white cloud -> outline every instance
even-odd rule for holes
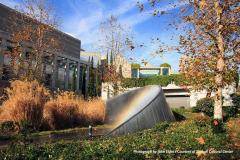
[[[107,15],[110,16],[112,14],[116,16],[118,16],[124,14],[133,9],[137,7],[136,5],[138,0],[126,0],[128,1],[120,2],[120,3],[118,7],[117,8],[113,8],[110,12],[109,11]],[[146,0],[142,0],[141,3],[145,3],[148,1]]]
[[[0,4],[1,3],[9,7],[14,8],[18,5],[20,4],[14,0],[0,0]]]
[[[101,0],[85,0],[90,3],[89,6],[85,6],[92,8],[87,13],[83,13],[81,12],[83,8],[81,7],[77,8],[76,6],[80,5],[79,1],[81,0],[68,0],[69,3],[72,7],[76,14],[72,16],[73,17],[69,19],[64,22],[65,26],[63,27],[66,32],[70,33],[76,37],[77,37],[82,40],[82,44],[85,46],[95,46],[93,45],[97,43],[98,28],[100,23],[112,15],[114,15],[118,17],[120,16],[120,22],[127,26],[131,28],[151,18],[153,10],[148,10],[142,13],[129,14],[125,14],[135,8],[137,8],[135,4],[136,4],[138,0],[130,0],[122,2],[119,2],[119,3],[117,7],[113,7],[111,10],[105,11],[105,7]],[[185,3],[181,2],[176,2],[178,3],[171,4],[161,7],[158,8],[159,11],[169,11],[177,7],[179,7],[185,5]],[[145,4],[148,0],[144,0],[140,2]],[[85,14],[87,15],[82,15]]]
[[[107,18],[111,16],[111,15],[118,16],[124,15],[124,14],[133,9],[137,7],[136,6],[137,0],[130,0],[122,2],[116,7],[111,9],[110,11],[104,11],[105,6],[104,5],[100,0],[91,0],[92,5],[94,5],[95,10],[91,8],[90,12],[89,10],[89,15],[84,17],[76,7],[77,6],[77,0],[74,1],[68,0],[69,3],[72,7],[76,14],[72,16],[73,17],[69,19],[64,22],[65,26],[63,27],[66,32],[70,33],[76,37],[77,37],[83,41],[81,42],[85,45],[90,45],[96,43],[98,38],[97,37],[99,24]],[[147,0],[142,0],[143,3],[147,2]]]

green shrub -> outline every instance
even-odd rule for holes
[[[213,98],[204,98],[197,101],[197,106],[192,108],[192,112],[199,113],[197,112],[202,112],[209,116],[209,117],[213,117],[214,111],[214,102]],[[223,106],[223,118],[225,121],[229,119],[231,117],[235,117],[237,115],[238,109],[235,105],[233,106]]]
[[[204,113],[210,117],[212,117],[214,112],[214,102],[213,98],[206,97],[208,98],[205,98],[198,100],[196,106],[195,111],[199,111]]]
[[[240,93],[238,92],[236,93],[231,96],[233,104],[233,106],[235,109],[236,113],[240,113]]]
[[[221,120],[216,119],[212,119],[211,122],[211,126],[214,133],[222,133],[226,131],[224,127],[224,122]]]
[[[178,154],[155,154],[151,153],[145,154],[140,154],[134,153],[134,150],[142,151],[175,150],[183,151],[192,150],[194,151],[199,150],[206,150],[212,148],[216,150],[228,150],[227,146],[228,140],[226,134],[222,133],[216,134],[213,133],[210,125],[203,125],[199,126],[196,122],[200,120],[185,120],[187,121],[171,123],[163,122],[157,125],[153,128],[132,134],[111,138],[100,139],[89,141],[90,140],[61,142],[53,144],[49,144],[38,146],[30,145],[24,149],[20,146],[16,146],[0,151],[1,159],[197,159],[196,153]],[[219,159],[221,158],[219,154],[207,154],[205,159]]]
[[[236,117],[236,116],[238,112],[238,110],[236,106],[223,106],[223,116],[224,120],[227,120],[232,117]]]
[[[6,121],[2,123],[1,126],[1,132],[9,132],[14,130],[15,126],[13,121]]]
[[[182,85],[186,84],[186,83],[183,76],[180,74],[173,74],[171,75],[162,75],[149,77],[131,78],[126,78],[122,80],[121,85],[121,86],[125,88],[142,87],[148,85],[157,85],[166,86],[171,83],[173,82],[177,85]]]
[[[200,108],[195,106],[196,107],[192,107],[191,110],[193,113],[197,113],[201,112],[201,109]]]
[[[169,122],[160,122],[162,123],[158,123],[153,129],[153,131],[160,131],[165,132],[165,131],[169,126],[170,128],[170,126]]]
[[[171,68],[171,65],[167,63],[164,63],[159,66],[162,67]]]
[[[238,106],[240,109],[240,93],[236,93],[232,95],[233,104],[236,106]]]

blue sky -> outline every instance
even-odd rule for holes
[[[153,17],[150,13],[152,12],[152,8],[146,7],[143,13],[140,13],[136,5],[138,0],[57,0],[52,0],[56,13],[60,20],[60,30],[69,34],[81,40],[82,42],[82,48],[88,51],[98,51],[96,43],[98,39],[96,35],[98,34],[99,24],[105,20],[111,15],[117,16],[120,22],[125,25],[129,27],[134,36],[135,41],[139,43],[144,43],[145,47],[139,49],[133,50],[133,55],[136,59],[136,62],[140,63],[141,59],[148,60],[150,64],[158,66],[159,65],[166,62],[171,65],[175,72],[177,72],[179,67],[179,61],[180,55],[172,51],[173,52],[166,53],[162,56],[152,57],[151,54],[157,49],[157,45],[150,43],[152,38],[159,38],[163,42],[170,44],[177,45],[178,41],[179,31],[176,30],[168,26],[176,17],[174,17],[170,14],[166,14],[159,17]],[[176,12],[177,9],[172,7],[172,5],[169,5],[169,1],[175,1],[171,0],[163,0],[157,7],[161,10],[171,12]],[[0,3],[13,7],[19,3],[20,3],[20,0],[0,0]],[[148,0],[139,0],[139,1],[146,4]],[[174,3],[178,6],[185,5],[177,2]]]

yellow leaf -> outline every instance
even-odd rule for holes
[[[205,151],[201,150],[197,150],[196,153],[197,157],[201,157],[205,155],[207,153]]]
[[[205,0],[201,0],[199,4],[200,9],[203,9],[206,5],[207,7],[207,4]]]
[[[195,138],[198,142],[200,144],[205,144],[205,141],[203,137],[199,137],[201,138]]]
[[[118,149],[119,152],[123,150],[123,147],[121,145]]]

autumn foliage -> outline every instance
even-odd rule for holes
[[[85,101],[82,99],[78,97],[72,92],[69,92],[65,91],[67,92],[62,92],[58,94],[56,98],[53,98],[45,104],[44,111],[44,119],[45,127],[50,127],[47,129],[58,129],[69,128],[79,126],[85,126],[89,124],[99,124],[103,123],[105,114],[104,102],[101,100],[97,98],[90,101]]]
[[[20,123],[20,121],[26,120],[32,123],[34,129],[39,129],[41,122],[43,118],[43,107],[49,96],[50,95],[48,90],[46,89],[36,81],[29,82],[27,81],[21,81],[17,80],[12,82],[10,88],[6,89],[6,93],[8,98],[3,104],[0,115],[0,123],[6,121],[12,121]]]
[[[7,99],[0,108],[0,123],[7,121],[12,121],[19,124],[22,121],[29,121],[35,130],[44,129],[50,129],[52,130],[57,129],[61,129],[79,126],[84,126],[90,124],[98,124],[103,123],[104,118],[105,114],[105,106],[104,102],[100,99],[94,99],[90,101],[86,101],[77,96],[72,92],[60,92],[55,95],[57,96],[52,96],[48,90],[36,81],[21,81],[17,80],[12,82],[10,88],[6,89]]]

